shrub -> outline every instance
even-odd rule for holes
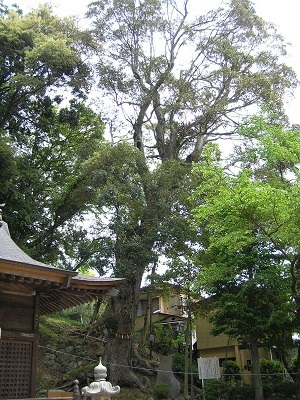
[[[242,378],[242,372],[240,367],[235,361],[229,360],[225,360],[222,365],[223,369],[224,380],[232,384],[239,382],[241,382]]]
[[[270,361],[265,359],[261,359],[260,362],[260,370],[262,377],[262,381],[264,385],[274,385],[283,382],[285,379],[285,374],[284,376],[285,369],[283,365],[280,361]]]
[[[48,327],[47,326],[40,323],[39,328],[39,332],[42,337],[49,342],[52,342],[54,339],[54,335],[52,330]]]
[[[75,369],[71,369],[67,371],[64,375],[64,379],[67,381],[73,381],[73,380],[81,377],[81,376],[85,378],[88,377],[93,377],[94,370],[95,366],[95,362],[93,362],[93,363],[82,366]]]
[[[156,384],[153,389],[154,394],[157,400],[158,399],[167,399],[168,395],[168,385],[164,384]]]
[[[172,368],[173,368],[173,372],[178,373],[180,373],[181,376],[183,376],[185,367],[185,355],[180,353],[174,353],[173,357]]]
[[[273,386],[274,393],[279,394],[285,396],[291,396],[289,397],[296,395],[297,391],[297,387],[296,383],[288,381],[284,381]]]
[[[183,380],[185,368],[185,355],[181,353],[174,353],[173,355],[173,359],[172,368],[177,377],[181,377]],[[201,386],[201,381],[199,378],[198,369],[198,365],[197,363],[193,361],[192,366],[192,370],[190,371],[193,375],[193,384],[200,388]]]
[[[255,397],[254,390],[251,386],[247,385],[243,385],[245,386],[235,386],[231,387],[230,395],[230,399],[233,400],[247,400],[254,399]]]
[[[174,333],[172,328],[170,324],[164,325],[158,323],[153,325],[155,340],[153,343],[153,349],[160,352],[164,355],[166,355],[170,353],[174,350],[175,342],[173,338]]]
[[[218,380],[205,380],[203,389],[202,390],[203,397],[205,397],[205,400],[227,400],[232,399],[230,395],[231,387],[228,383]]]
[[[273,393],[273,386],[271,385],[265,385],[264,383],[263,388],[263,394],[265,398],[266,398],[270,397]]]

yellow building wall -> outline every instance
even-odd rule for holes
[[[175,315],[180,316],[182,316],[181,297],[177,294],[170,294],[169,298],[165,298],[161,296],[159,299],[160,308],[162,313]]]
[[[230,341],[228,335],[222,334],[215,336],[211,335],[212,324],[208,322],[206,318],[202,317],[198,317],[196,320],[196,328],[197,344],[198,356],[203,358],[218,357],[220,360],[234,358],[237,363],[240,367],[243,373],[243,379],[245,383],[251,383],[251,374],[248,369],[251,359],[250,350],[246,349],[239,349],[238,342],[234,339]],[[270,352],[263,348],[259,348],[259,358],[271,359]]]
[[[207,321],[207,319],[203,317],[198,317],[196,320],[197,345],[198,350],[204,349],[215,348],[226,348],[228,345],[228,336],[224,334],[221,334],[217,336],[214,336],[210,334],[213,325]],[[229,344],[238,344],[234,341]]]
[[[182,316],[181,298],[179,294],[176,293],[172,294],[172,293],[167,297],[153,295],[153,300],[158,298],[159,309],[161,314],[166,314],[161,316],[159,313],[153,313],[151,318],[152,324],[160,321],[166,317],[166,315],[173,315],[181,317]],[[136,318],[135,325],[135,331],[139,331],[142,330],[144,323],[144,315],[138,314]],[[140,292],[140,301],[144,301],[147,300],[147,292]],[[139,309],[140,311],[140,306]]]
[[[140,331],[143,329],[144,323],[144,317],[146,316],[138,316],[137,318],[136,316],[135,327],[135,331]],[[152,314],[151,320],[153,324],[160,321],[166,317],[159,314]]]

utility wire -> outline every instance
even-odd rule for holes
[[[174,371],[157,369],[153,368],[138,367],[126,365],[107,362],[108,363],[105,364],[119,367],[128,368],[133,370],[135,369],[140,371],[141,370],[155,372],[171,373],[176,374],[184,374],[184,372],[178,372]],[[71,357],[83,359],[90,361],[99,362],[99,359],[95,359],[86,357],[84,357],[61,351],[52,349],[48,347],[39,345],[38,347],[41,348],[45,349],[51,352],[70,356]],[[271,376],[286,375],[284,371],[280,373],[256,374],[251,373],[251,376],[257,375],[266,376]],[[223,373],[222,376],[232,376],[243,375],[243,373],[239,373],[227,374]],[[188,375],[198,375],[198,372],[189,372]],[[290,375],[299,375],[300,373],[290,373]]]

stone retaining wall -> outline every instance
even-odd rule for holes
[[[89,356],[84,354],[84,346],[76,345],[75,346],[68,343],[59,343],[57,344],[48,344],[42,347],[41,350],[43,361],[50,368],[63,373],[69,370],[77,369],[89,363],[93,362],[92,360],[88,360]]]
[[[103,351],[103,344],[95,340],[78,336],[63,335],[52,341],[51,338],[41,338],[39,345],[38,370],[38,382],[40,379],[39,389],[46,388],[55,388],[70,384],[76,379],[86,384],[89,379],[93,379],[93,368],[97,365],[99,358]]]

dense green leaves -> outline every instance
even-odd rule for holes
[[[79,101],[79,97],[87,94],[90,67],[83,60],[83,56],[88,53],[94,44],[87,32],[80,31],[74,19],[61,19],[53,15],[51,9],[44,5],[24,15],[20,10],[3,6],[0,21],[0,136],[1,145],[1,185],[0,194],[1,202],[6,202],[6,213],[12,235],[17,242],[24,247],[25,243],[32,255],[54,263],[59,259],[64,259],[67,247],[64,241],[67,228],[63,231],[62,226],[77,214],[82,211],[89,195],[89,190],[83,182],[80,170],[82,163],[93,154],[102,137],[104,127],[98,116]],[[73,235],[74,226],[69,225],[69,237]],[[78,98],[72,100],[72,92]]]
[[[73,216],[82,212],[91,197],[91,190],[86,184],[82,170],[82,164],[94,153],[102,139],[104,126],[97,115],[80,103],[72,102],[69,108],[62,108],[58,110],[57,106],[52,104],[50,99],[46,97],[39,101],[33,102],[29,110],[35,118],[23,131],[19,128],[16,132],[15,138],[8,141],[12,153],[3,154],[3,161],[11,167],[5,170],[9,177],[5,177],[6,183],[1,186],[0,193],[1,199],[6,202],[7,217],[13,238],[23,246],[25,242],[35,256],[41,258],[44,254],[45,260],[55,262],[59,257],[64,235],[76,236],[76,230],[71,222]],[[67,221],[72,233],[61,230]],[[73,242],[68,239],[70,244],[76,245],[77,241]],[[3,145],[2,152],[6,149]]]
[[[246,122],[240,130],[244,140],[227,168],[221,165],[213,151],[206,151],[206,162],[194,166],[194,172],[203,179],[201,186],[196,190],[194,198],[197,203],[194,216],[195,224],[206,233],[208,239],[206,251],[199,254],[198,261],[202,268],[198,276],[199,287],[213,300],[210,321],[214,323],[213,334],[225,333],[250,347],[253,362],[258,374],[258,344],[276,345],[282,353],[291,343],[292,331],[300,329],[296,325],[299,303],[299,283],[297,262],[299,255],[299,164],[299,131],[291,131],[277,125],[272,125],[260,117],[255,117]],[[261,382],[255,376],[257,398],[261,399]]]
[[[43,6],[28,14],[24,15],[14,11],[9,11],[0,18],[0,94],[1,98],[0,109],[1,116],[0,123],[1,129],[10,129],[11,125],[19,125],[28,121],[27,110],[29,104],[40,96],[44,96],[46,91],[63,86],[73,88],[80,94],[84,87],[88,72],[88,68],[83,62],[81,57],[83,36],[77,28],[73,20],[62,20],[54,16],[49,8]],[[81,88],[77,87],[80,81]]]

